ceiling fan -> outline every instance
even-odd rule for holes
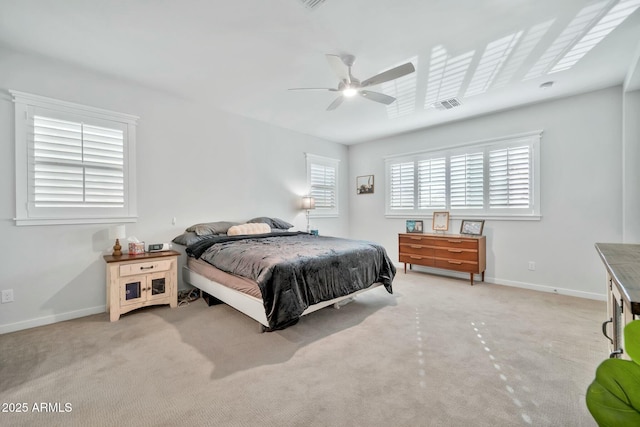
[[[379,84],[396,79],[414,72],[415,68],[411,62],[409,62],[373,76],[363,81],[356,79],[351,72],[351,68],[355,60],[355,56],[348,54],[340,55],[326,54],[327,61],[340,80],[337,88],[292,88],[288,90],[326,90],[332,92],[338,92],[341,94],[328,106],[327,111],[333,110],[340,106],[346,97],[351,97],[358,95],[370,100],[388,105],[394,102],[396,98],[382,93],[370,91],[365,89],[371,86]]]

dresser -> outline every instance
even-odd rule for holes
[[[110,321],[117,321],[120,315],[139,308],[152,305],[169,304],[172,308],[177,306],[177,260],[181,253],[172,250],[167,251],[147,253],[132,255],[124,254],[120,256],[105,255],[104,259],[107,264],[106,273],[107,298],[106,307],[110,315]]]
[[[486,236],[475,236],[444,234],[399,233],[399,261],[404,263],[404,270],[406,274],[408,263],[410,270],[412,265],[417,265],[454,271],[469,273],[471,286],[474,282],[474,274],[480,274],[484,282],[484,274],[486,267]]]
[[[607,319],[602,325],[602,332],[609,342],[610,357],[630,359],[624,351],[624,326],[632,321],[640,318],[640,244],[598,243],[594,246],[604,264],[606,271],[607,311]]]

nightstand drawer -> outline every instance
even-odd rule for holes
[[[172,260],[158,260],[156,261],[150,261],[137,263],[125,264],[119,266],[119,273],[121,277],[156,272],[166,271],[171,268]]]

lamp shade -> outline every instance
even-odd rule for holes
[[[307,210],[311,209],[315,209],[315,200],[314,198],[309,196],[306,196],[302,198],[302,209],[307,209]]]
[[[118,226],[114,226],[109,229],[109,237],[111,240],[118,239],[122,239],[126,238],[126,226],[124,225],[116,225]]]

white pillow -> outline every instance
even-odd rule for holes
[[[269,225],[265,223],[245,223],[247,224],[236,225],[229,228],[226,234],[230,236],[237,235],[242,235],[261,234],[270,233],[271,229]]]

